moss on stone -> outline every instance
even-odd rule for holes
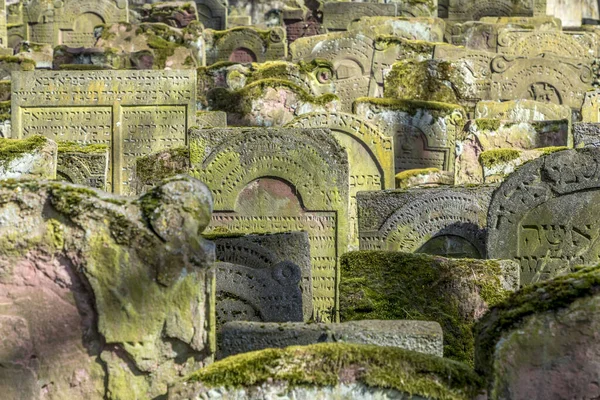
[[[185,173],[189,171],[190,163],[190,150],[186,147],[178,147],[163,151],[159,153],[141,157],[136,159],[136,177],[140,182],[149,183],[155,182],[181,173]]]
[[[58,147],[58,153],[84,153],[88,154],[95,153],[102,154],[108,152],[109,146],[105,144],[83,144],[71,141],[57,141]]]
[[[380,251],[361,251],[344,254],[341,259],[340,302],[340,314],[342,321],[369,319],[380,319],[384,320],[405,319],[436,321],[442,326],[444,333],[444,357],[473,364],[474,338],[472,330],[474,319],[473,315],[463,315],[460,302],[466,300],[462,297],[466,292],[478,293],[488,306],[496,304],[507,297],[509,292],[503,288],[500,279],[502,273],[498,262],[493,260],[451,259],[436,256]]]
[[[111,69],[106,66],[102,65],[90,64],[61,64],[59,67],[60,70],[75,70],[73,71],[80,70],[85,71],[102,70]]]
[[[492,150],[485,151],[480,154],[479,159],[480,164],[486,168],[491,168],[499,164],[507,163],[516,159],[520,157],[522,151],[515,149],[494,149]]]
[[[11,119],[11,101],[10,100],[6,101],[0,102],[0,121],[6,121]]]
[[[441,172],[441,170],[437,168],[427,168],[423,169],[414,169],[410,170],[402,171],[395,176],[396,187],[401,187],[405,184],[412,178],[423,175],[427,175]]]
[[[35,135],[24,139],[14,139],[0,138],[0,165],[5,168],[14,160],[22,155],[35,152],[48,143],[46,137]]]
[[[453,77],[458,77],[449,61],[430,60],[420,61],[412,59],[410,60],[404,60],[393,64],[392,68],[385,78],[384,87],[384,97],[389,98],[395,98],[434,101],[455,104],[459,103],[458,96],[451,84],[449,84]]]
[[[545,155],[552,154],[552,153],[570,149],[566,146],[549,146],[551,147],[539,148],[535,150],[541,151],[543,155]]]
[[[477,350],[476,365],[477,370],[487,376],[491,375],[495,348],[496,344],[504,332],[516,328],[530,315],[558,310],[567,307],[576,300],[584,297],[597,296],[600,292],[600,266],[583,268],[579,267],[575,272],[546,281],[527,286],[516,292],[503,301],[495,305],[476,325]]]
[[[497,119],[476,119],[475,122],[476,128],[479,130],[493,131],[497,131],[499,129],[501,125],[501,121]]]
[[[307,346],[296,346],[283,349],[269,349],[237,355],[224,359],[194,373],[186,378],[186,382],[200,382],[209,387],[246,387],[281,381],[286,382],[291,386],[332,386],[342,383],[349,383],[349,371],[353,380],[371,387],[390,389],[431,399],[472,399],[478,392],[482,384],[477,376],[468,366],[450,360],[397,348],[341,343],[323,343]]]
[[[361,103],[367,103],[384,107],[393,110],[404,111],[410,114],[414,114],[420,110],[424,110],[432,112],[437,118],[441,112],[443,116],[458,110],[465,114],[464,108],[461,105],[457,104],[434,101],[412,100],[403,99],[381,98],[360,97],[355,100],[355,107]]]
[[[36,66],[36,62],[30,59],[22,57],[14,56],[0,56],[0,62],[4,63],[15,64],[19,64],[22,71],[33,71]]]

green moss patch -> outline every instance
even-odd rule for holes
[[[157,153],[142,157],[136,159],[136,178],[141,182],[150,184],[175,175],[188,172],[190,167],[190,153],[188,147],[177,147]]]
[[[396,188],[401,187],[407,184],[410,179],[419,176],[432,174],[441,172],[441,170],[437,168],[427,168],[423,169],[415,169],[403,171],[395,175]]]
[[[597,296],[600,292],[600,266],[580,268],[575,272],[546,281],[527,286],[512,295],[492,308],[476,325],[477,339],[477,349],[476,366],[477,370],[487,375],[491,373],[495,346],[503,332],[514,329],[528,316],[567,307],[576,300],[584,297]]]
[[[38,150],[47,143],[47,139],[42,136],[35,135],[25,139],[12,139],[0,138],[0,165],[6,167],[10,162],[24,154],[32,153]]]
[[[363,97],[355,99],[355,108],[361,103],[367,103],[383,107],[392,110],[404,111],[410,114],[415,114],[420,110],[424,110],[430,112],[436,117],[447,115],[455,111],[460,111],[466,116],[464,108],[457,104],[446,103],[435,101],[409,100],[404,99],[376,98]]]
[[[477,119],[475,120],[475,124],[478,130],[495,131],[499,129],[501,125],[501,121],[497,119],[485,119],[481,118],[483,119]]]
[[[509,292],[503,289],[500,279],[502,273],[498,262],[490,260],[454,259],[426,255],[379,251],[360,251],[344,254],[341,259],[340,300],[340,314],[342,321],[369,319],[394,320],[399,319],[407,319],[433,321],[440,323],[444,332],[444,353],[446,357],[473,364],[474,338],[472,330],[474,322],[474,315],[467,313],[460,302],[471,301],[478,296],[489,306],[499,303],[508,296]]]
[[[554,153],[559,151],[568,150],[569,148],[565,146],[549,146],[551,147],[539,148],[535,150],[541,151],[543,155],[546,155]]]
[[[451,63],[446,61],[432,60],[419,61],[415,60],[403,60],[393,64],[392,68],[384,80],[384,97],[389,98],[411,99],[418,100],[435,101],[445,103],[455,104],[459,103],[459,99],[458,94],[453,85],[457,84],[461,85],[464,80],[458,71],[455,70]]]
[[[274,381],[282,381],[294,386],[304,385],[329,386],[357,381],[371,387],[394,389],[404,393],[421,396],[430,399],[471,399],[479,392],[480,381],[477,375],[466,365],[442,358],[396,348],[340,343],[324,343],[307,346],[297,346],[284,349],[269,349],[232,356],[200,370],[185,379],[189,382],[200,382],[209,387],[248,387]]]
[[[516,159],[520,157],[521,151],[514,149],[495,149],[482,152],[479,157],[480,164],[487,168],[491,168],[497,165],[507,163]]]
[[[57,141],[58,147],[58,153],[83,153],[90,154],[92,153],[103,154],[107,152],[109,148],[109,146],[105,144],[83,144],[75,142],[69,141]]]

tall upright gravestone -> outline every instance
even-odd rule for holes
[[[580,150],[568,150],[555,153],[529,162],[510,175],[494,193],[489,207],[487,252],[489,258],[516,259],[521,265],[521,284],[527,284],[551,278],[579,265],[596,265],[600,260],[600,224],[597,217],[600,194],[600,150],[592,147]]]
[[[113,192],[127,195],[132,193],[131,184],[135,158],[167,148],[186,145],[186,130],[195,123],[196,74],[194,70],[179,71],[100,71],[86,72],[76,71],[60,72],[43,71],[14,73],[12,84],[12,136],[19,139],[35,134],[41,134],[53,140],[66,140],[86,144],[107,144],[111,146],[110,177]]]
[[[275,128],[216,128],[212,129],[191,129],[190,134],[190,155],[192,166],[191,174],[207,184],[213,193],[215,208],[207,233],[255,233],[301,231],[308,232],[311,249],[314,318],[318,321],[329,321],[335,318],[338,277],[338,258],[345,252],[349,234],[346,219],[348,203],[348,159],[345,151],[337,142],[329,130],[321,129]]]

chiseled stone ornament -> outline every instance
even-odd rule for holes
[[[232,320],[251,320],[246,316],[242,317],[238,314],[229,312],[226,316],[222,311],[223,303],[219,304],[219,297],[228,302],[228,309],[235,305],[252,311],[250,316],[257,320],[273,322],[282,321],[309,321],[313,314],[312,295],[312,276],[309,238],[307,232],[290,232],[284,233],[253,235],[223,235],[215,234],[206,236],[216,244],[216,258],[225,265],[217,267],[217,320],[222,323]]]
[[[590,63],[578,63],[572,59],[548,56],[535,58],[517,58],[501,55],[493,59],[491,63],[491,81],[490,99],[497,100],[506,100],[527,99],[565,105],[575,109],[580,109],[584,101],[584,95],[586,91],[591,90],[594,76]]]
[[[433,168],[446,171],[454,171],[454,152],[456,137],[466,121],[466,113],[460,105],[435,102],[414,101],[387,99],[361,98],[356,101],[354,107],[355,113],[365,120],[371,122],[387,135],[393,136],[395,157],[395,167],[396,173],[406,170],[414,169]]]
[[[342,323],[283,323],[232,322],[224,325],[218,335],[218,343],[217,358],[221,359],[231,355],[270,348],[284,348],[290,346],[308,345],[325,342],[340,342],[402,348],[408,350],[443,357],[443,334],[441,326],[437,322],[427,321],[405,320],[362,320]]]
[[[311,113],[300,116],[286,126],[290,128],[307,128],[330,129],[334,137],[347,152],[349,165],[349,191],[350,199],[348,221],[351,240],[350,244],[353,248],[358,249],[358,225],[356,209],[356,193],[362,191],[388,189],[394,188],[394,159],[393,138],[382,134],[378,128],[353,114],[341,113],[328,113]]]
[[[206,48],[206,64],[209,65],[222,61],[226,61],[238,63],[243,63],[262,62],[276,60],[285,60],[287,57],[287,48],[286,33],[284,29],[280,27],[274,27],[267,30],[260,30],[250,27],[239,27],[223,31],[205,31]]]
[[[79,145],[75,143],[59,143],[58,150],[57,175],[59,180],[105,190],[107,183],[109,167],[109,147],[106,145]]]
[[[24,20],[28,27],[28,40],[37,43],[45,43],[53,45],[63,45],[71,47],[93,47],[96,40],[94,36],[94,27],[101,25],[129,21],[128,0],[66,0],[62,1],[32,0],[25,8]]]
[[[167,392],[167,386],[186,374],[211,362],[214,354],[214,277],[210,269],[214,261],[214,246],[199,236],[210,220],[212,201],[209,190],[200,182],[189,177],[178,176],[170,179],[141,198],[127,199],[76,185],[47,181],[5,181],[0,184],[2,225],[0,229],[0,336],[0,390],[4,399],[146,399],[159,397]]]
[[[585,93],[584,101],[581,110],[582,118],[582,122],[589,123],[600,123],[600,90],[591,90]]]
[[[496,52],[512,56],[518,56],[531,58],[546,55],[550,55],[567,58],[591,61],[598,57],[598,35],[594,32],[556,31],[545,31],[525,29],[505,29],[500,32],[497,40],[498,46]]]
[[[394,191],[362,192],[357,195],[360,245],[361,250],[383,250],[407,252],[426,252],[432,254],[457,257],[486,258],[486,225],[487,209],[494,186],[468,187],[416,188]]]
[[[528,17],[542,15],[546,15],[546,0],[486,0],[482,1],[472,0],[449,0],[448,15],[449,20],[470,21],[479,20],[480,18],[491,16],[508,17],[517,16]]]
[[[508,177],[494,193],[489,208],[487,253],[490,258],[516,259],[521,264],[521,284],[527,284],[550,278],[569,271],[571,267],[582,265],[596,265],[600,259],[598,240],[600,236],[600,225],[596,217],[600,183],[600,150],[593,148],[560,151],[529,162],[521,167]]]
[[[189,140],[192,169],[191,174],[206,183],[214,194],[215,210],[207,233],[270,233],[307,230],[310,239],[313,289],[313,304],[316,321],[327,321],[335,318],[336,306],[336,288],[338,277],[338,259],[347,249],[349,234],[347,226],[348,194],[348,159],[345,149],[339,145],[330,130],[320,129],[278,128],[217,128],[191,130]]]
[[[167,148],[185,145],[187,129],[195,124],[196,70],[168,71],[116,71],[41,71],[13,73],[12,90],[12,137],[23,138],[37,133],[51,139],[73,141],[83,144],[103,144],[111,146],[109,185],[116,194],[133,194],[132,184],[136,158]]]
[[[596,123],[581,122],[579,123],[573,123],[574,148],[589,147],[600,147],[600,123],[596,122]]]

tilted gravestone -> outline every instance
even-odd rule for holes
[[[506,179],[494,193],[489,208],[487,253],[490,258],[504,258],[517,260],[521,266],[521,284],[528,284],[553,277],[579,265],[596,265],[600,260],[600,249],[597,242],[600,237],[600,226],[596,217],[600,183],[600,150],[593,148],[560,151],[529,162],[522,166]]]
[[[338,257],[346,251],[349,234],[346,220],[348,204],[348,164],[346,152],[337,142],[330,131],[321,129],[275,128],[217,128],[190,130],[190,155],[192,166],[191,174],[206,183],[213,193],[215,202],[215,209],[208,233],[270,233],[305,230],[310,236],[314,312],[316,321],[334,319],[336,308],[336,288],[338,276]]]
[[[291,57],[293,62],[311,62],[317,60],[324,60],[332,64],[332,76],[322,83],[330,83],[334,93],[341,99],[343,112],[351,112],[353,100],[368,94],[373,54],[373,39],[358,32],[335,32],[330,34],[301,38],[293,42],[290,46]]]
[[[181,376],[210,363],[213,357],[215,341],[213,275],[210,269],[214,261],[214,246],[199,236],[209,222],[212,205],[210,193],[204,184],[191,178],[179,176],[164,182],[144,197],[128,199],[66,183],[45,181],[4,181],[0,184],[2,225],[0,232],[2,247],[0,290],[0,388],[3,399],[145,399],[161,397],[167,392],[167,387]]]
[[[348,227],[351,237],[351,246],[358,248],[358,226],[356,210],[356,195],[358,191],[389,189],[394,187],[394,169],[393,138],[383,135],[379,129],[353,114],[339,113],[309,113],[299,117],[285,126],[291,128],[307,128],[330,129],[335,138],[347,152],[349,167],[349,193],[350,197],[348,221]]]
[[[268,30],[260,30],[249,27],[240,27],[222,31],[205,31],[206,48],[206,64],[209,65],[222,61],[226,61],[238,63],[244,63],[261,62],[277,60],[283,60],[287,58],[287,51],[286,34],[285,30],[280,27],[274,27]]]
[[[408,252],[419,252],[456,257],[484,258],[486,254],[486,238],[485,233],[487,209],[494,186],[482,186],[478,187],[415,188],[401,191],[362,192],[357,195],[359,222],[360,250],[386,250]]]
[[[231,355],[270,348],[284,348],[290,346],[304,346],[312,344],[328,342],[340,342],[402,348],[408,350],[443,357],[443,333],[441,327],[437,322],[405,320],[364,320],[341,323],[309,323],[276,323],[234,322],[228,323],[223,326],[218,335],[218,341],[217,360]]]
[[[252,310],[252,316],[259,320],[272,322],[283,321],[308,321],[313,315],[312,294],[312,277],[309,236],[305,231],[258,235],[224,235],[214,234],[205,236],[216,244],[216,258],[225,265],[217,268],[217,320],[222,323],[231,320],[250,320],[230,312],[226,315],[221,311],[230,311],[232,306]],[[219,296],[229,303],[227,309],[223,308],[223,304],[219,304]],[[252,286],[254,290],[248,290]]]
[[[46,0],[33,0],[25,9],[24,21],[28,26],[28,40],[37,43],[47,43],[55,46],[62,45],[73,47],[93,47],[96,40],[94,36],[94,28],[101,25],[129,21],[128,0],[71,0],[59,1],[51,3]]]
[[[454,165],[454,151],[456,136],[461,130],[466,118],[465,110],[460,105],[433,102],[405,101],[401,100],[364,98],[356,101],[354,106],[356,114],[371,122],[387,135],[394,137],[395,167],[396,173],[406,170],[414,169],[435,168],[445,171],[453,171]]]
[[[57,176],[59,180],[106,190],[109,166],[109,146],[101,144],[81,145],[74,142],[59,142],[58,147]]]
[[[194,70],[179,71],[55,71],[38,71],[30,73],[13,73],[12,92],[12,136],[19,139],[35,134],[41,134],[51,139],[73,141],[83,144],[103,144],[111,146],[109,183],[113,192],[126,195],[134,192],[131,186],[136,158],[162,149],[185,145],[187,129],[195,124],[195,112],[196,74]]]

